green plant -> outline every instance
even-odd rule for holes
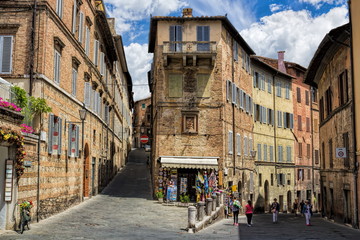
[[[36,98],[32,96],[30,98],[30,108],[34,116],[36,114],[48,113],[52,111],[51,107],[48,106],[45,99],[43,98]]]
[[[190,198],[189,195],[185,194],[181,194],[180,197],[180,202],[185,203],[186,203],[190,202]]]
[[[20,107],[20,108],[24,108],[26,107],[28,103],[28,99],[27,94],[25,90],[17,86],[13,86],[12,85],[11,90],[14,94],[13,99],[14,97],[13,101],[15,101],[16,105]]]
[[[155,194],[158,199],[163,198],[164,197],[164,193],[161,191],[157,191]]]

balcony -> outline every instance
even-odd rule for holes
[[[164,64],[166,67],[168,64],[168,58],[183,58],[183,65],[185,66],[191,62],[186,60],[192,59],[192,64],[194,66],[196,66],[197,58],[203,58],[201,59],[207,58],[211,59],[211,65],[214,65],[216,54],[217,47],[216,42],[212,41],[183,41],[175,42],[177,41],[172,42],[168,41],[169,42],[163,42],[163,46]]]

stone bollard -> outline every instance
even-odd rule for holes
[[[213,199],[211,198],[207,198],[206,201],[206,214],[207,216],[211,216],[212,208],[212,203]]]
[[[192,206],[189,206],[188,209],[188,226],[189,228],[193,228],[195,227],[196,219],[196,207]]]
[[[218,191],[216,194],[217,198],[216,199],[216,207],[220,207],[220,203],[221,199],[220,201],[221,195]]]
[[[211,196],[213,201],[212,204],[212,211],[215,211],[216,209],[216,195],[214,194]]]
[[[199,210],[198,215],[198,220],[201,221],[203,220],[205,212],[205,202],[198,202],[198,207],[199,205],[198,212]]]

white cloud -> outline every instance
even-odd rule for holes
[[[147,76],[147,72],[151,69],[152,54],[148,53],[148,44],[131,43],[129,46],[124,46],[125,53],[130,74],[132,78],[133,85],[134,99],[136,101],[150,96],[149,88],[147,85],[148,81]]]
[[[165,16],[187,5],[183,0],[130,0],[104,0],[107,5],[107,12],[110,17],[116,17],[116,27],[117,33],[122,35],[126,32],[132,31],[136,31],[136,21],[140,21],[149,18],[151,14],[156,15]]]
[[[327,4],[334,4],[341,5],[346,3],[346,0],[298,0],[303,3],[308,3],[312,5],[317,9],[320,9],[321,6],[326,3]]]
[[[275,12],[280,10],[283,9],[283,5],[279,4],[270,4],[269,7],[271,12]]]
[[[263,17],[260,22],[252,24],[248,29],[244,29],[240,33],[257,54],[257,55],[274,58],[277,58],[277,51],[281,50],[285,50],[285,60],[295,62],[307,67],[318,46],[326,34],[332,29],[348,22],[348,11],[346,6],[332,8],[329,12],[316,17],[312,17],[310,12],[306,10],[297,11],[289,10],[275,13],[269,16]]]

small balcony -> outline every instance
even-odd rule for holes
[[[217,46],[215,41],[181,41],[177,42],[175,41],[171,42],[170,41],[166,42],[163,42],[164,65],[167,66],[168,62],[168,58],[183,58],[183,65],[186,66],[188,61],[187,62],[187,58],[192,60],[192,65],[196,66],[197,58],[203,58],[201,59],[207,58],[211,59],[211,64],[214,65],[216,54]]]

